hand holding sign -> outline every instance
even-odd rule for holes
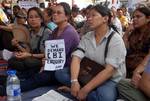
[[[64,65],[66,61],[66,57],[65,48],[64,40],[62,39],[58,40],[50,40],[45,42],[45,56],[46,58],[44,70],[51,71],[60,70],[58,69],[63,69]]]

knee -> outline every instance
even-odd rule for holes
[[[125,98],[127,96],[128,97],[132,95],[132,90],[130,90],[134,88],[133,87],[131,83],[130,84],[129,80],[128,80],[124,79],[126,80],[122,80],[118,83],[117,87],[119,94],[119,98]]]
[[[131,85],[130,85],[129,81],[126,80],[122,80],[118,83],[117,88],[119,92],[119,93],[124,92],[124,91],[129,89]]]
[[[116,101],[117,97],[117,91],[112,91],[114,92],[110,91],[106,90],[108,91],[95,91],[89,94],[87,98],[87,101]],[[108,95],[108,93],[109,93],[109,94]]]
[[[59,70],[58,69],[55,73],[55,77],[59,82],[59,78],[60,80],[62,76],[62,72]]]
[[[70,85],[70,76],[66,71],[62,70],[59,70],[55,72],[55,77],[57,81],[68,86]]]

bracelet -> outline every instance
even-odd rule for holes
[[[78,82],[78,80],[77,79],[73,79],[72,81],[71,79],[71,83]]]

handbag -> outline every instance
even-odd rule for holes
[[[105,69],[105,66],[102,65],[86,57],[85,57],[81,60],[80,65],[80,69],[78,78],[79,82],[81,85],[82,86],[86,85],[89,81],[91,81],[93,77],[94,77],[100,72],[104,69]],[[114,32],[112,32],[110,36],[108,38],[105,48],[104,57],[104,61],[106,59],[108,50],[108,47],[110,40],[114,34]],[[85,54],[85,51],[83,49],[79,48],[76,49],[83,51]]]

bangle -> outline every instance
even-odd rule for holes
[[[72,78],[71,83],[78,82],[78,80],[77,79],[73,79]]]

